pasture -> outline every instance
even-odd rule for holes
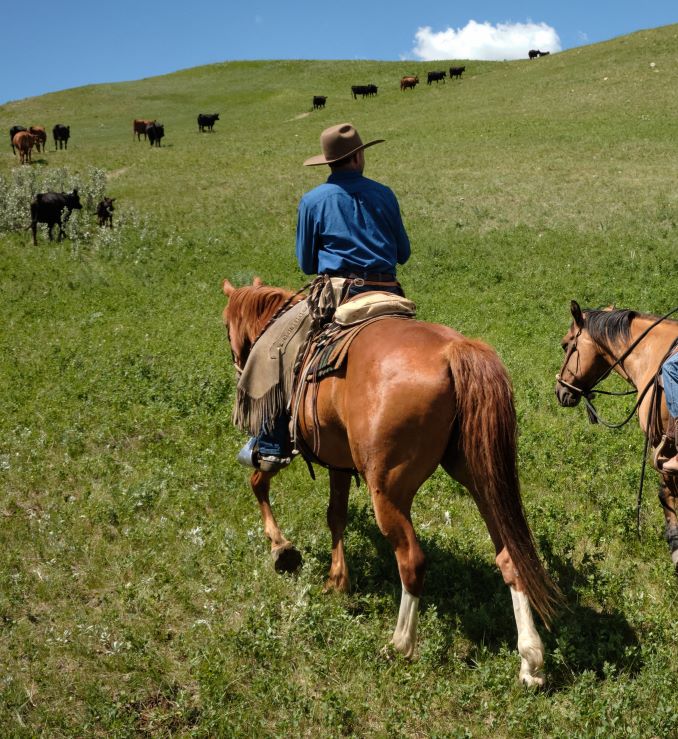
[[[648,472],[641,512],[641,539],[635,537],[636,501],[643,439],[634,423],[615,433],[587,423],[584,410],[558,408],[553,389],[572,297],[588,307],[613,304],[663,315],[678,303],[678,67],[678,26],[668,26],[530,61],[495,63],[452,59],[433,63],[275,61],[216,64],[140,81],[80,88],[0,105],[0,307],[0,664],[0,725],[8,736],[662,736],[675,735],[678,719],[675,619],[678,587],[665,542],[654,473]],[[307,281],[296,266],[293,248],[298,198],[328,174],[300,163],[318,151],[321,129],[348,119],[364,137],[388,140],[366,152],[366,175],[391,185],[399,199],[414,254],[398,274],[421,319],[444,323],[495,346],[513,379],[519,422],[519,461],[524,505],[542,557],[569,604],[545,639],[547,688],[533,693],[517,684],[518,659],[510,597],[496,568],[487,531],[471,498],[437,472],[416,496],[412,518],[428,560],[417,661],[387,660],[380,652],[392,633],[401,590],[390,545],[379,534],[364,485],[352,489],[346,545],[353,590],[348,596],[323,595],[331,539],[325,525],[328,474],[319,468],[314,482],[300,460],[273,481],[273,507],[283,530],[301,550],[305,565],[295,577],[275,574],[246,472],[234,459],[245,438],[230,425],[235,376],[221,318],[223,277],[241,285],[259,274],[266,282],[298,289]],[[79,186],[84,206],[67,223],[68,240],[32,246],[26,204],[46,184],[59,191]],[[6,137],[10,126],[69,124],[69,149],[34,153],[32,165],[19,166]],[[400,78],[465,64],[462,79],[400,92]],[[132,139],[133,118],[156,119],[166,130],[160,148]],[[95,204],[103,194],[117,199],[113,229],[96,227]],[[195,116],[202,110],[221,114],[212,133],[198,133]],[[622,418],[626,407],[623,400],[598,404],[607,417]],[[378,96],[352,99],[351,85],[377,84]],[[312,110],[313,95],[328,96],[325,108]]]

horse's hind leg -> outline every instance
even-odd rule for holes
[[[346,525],[348,512],[348,505],[351,477],[349,473],[334,470],[330,470],[330,499],[327,511],[327,522],[331,532],[332,540],[332,561],[328,579],[325,585],[325,591],[336,590],[342,592],[348,592],[350,585],[349,577],[344,554],[343,536]]]
[[[396,650],[400,652],[406,657],[412,658],[416,644],[419,601],[423,587],[425,567],[425,557],[416,537],[410,518],[410,509],[413,495],[400,496],[398,500],[378,488],[371,488],[373,505],[378,526],[393,546],[398,566],[402,588],[401,599],[397,623],[391,642]]]
[[[526,686],[542,686],[544,682],[543,672],[544,650],[543,644],[535,626],[529,602],[519,575],[500,534],[495,512],[481,493],[473,486],[467,473],[457,465],[444,464],[446,471],[470,491],[485,523],[495,548],[495,562],[510,590],[518,637],[517,646],[521,659],[519,678]]]
[[[662,505],[665,518],[665,535],[676,574],[678,575],[678,504],[678,478],[674,475],[670,476],[664,475],[660,487],[659,498]]]
[[[270,480],[276,473],[270,473],[255,471],[250,478],[250,483],[259,505],[266,537],[271,541],[271,551],[276,571],[281,572],[291,572],[296,570],[301,566],[302,560],[301,555],[291,542],[286,539],[280,530],[272,512],[269,498]]]
[[[544,660],[544,649],[543,644],[535,626],[528,598],[523,590],[521,580],[507,550],[504,546],[495,560],[507,585],[509,585],[518,635],[517,646],[521,659],[519,678],[526,686],[543,686],[544,680],[542,669]]]

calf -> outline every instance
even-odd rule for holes
[[[313,109],[317,109],[324,108],[327,100],[327,96],[313,96]]]
[[[154,122],[146,126],[146,134],[151,146],[161,147],[161,140],[164,136],[164,125]]]
[[[450,67],[449,72],[450,79],[460,78],[465,70],[465,66],[458,67]]]
[[[142,134],[147,138],[146,130],[147,126],[152,124],[156,121],[145,119],[134,119],[133,124],[133,139],[135,135],[139,141]]]
[[[48,225],[49,241],[53,240],[52,229],[57,223],[59,227],[58,241],[64,237],[63,225],[69,217],[72,210],[82,208],[76,188],[70,193],[64,193],[50,192],[37,194],[31,204],[31,227],[34,245],[37,245],[37,223],[44,223]]]
[[[31,153],[36,140],[34,136],[28,131],[24,130],[16,133],[12,141],[13,149],[18,149],[20,164],[31,163],[32,160]]]
[[[203,132],[206,129],[212,132],[215,121],[219,120],[219,114],[199,114],[197,119],[199,130],[199,132]]]
[[[28,130],[25,127],[18,125],[11,127],[9,131],[10,138],[10,142],[12,146],[12,150],[14,154],[16,153],[15,148],[13,141],[15,135],[20,132]]]
[[[61,124],[56,124],[53,128],[53,137],[56,151],[58,143],[59,149],[65,148],[67,149],[68,140],[70,136],[70,126],[66,126]]]
[[[429,71],[427,77],[427,84],[430,85],[432,81],[436,81],[436,85],[441,79],[445,83],[446,71]]]
[[[102,227],[107,225],[112,228],[112,215],[115,208],[113,204],[115,200],[115,198],[104,197],[98,204],[96,214],[97,212],[99,226]]]
[[[29,132],[34,135],[35,141],[35,146],[38,152],[42,151],[44,152],[47,136],[44,126],[29,126]]]

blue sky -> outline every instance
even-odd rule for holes
[[[518,58],[533,46],[554,52],[594,43],[639,30],[678,22],[677,0],[552,0],[548,2],[484,0],[462,3],[451,0],[346,0],[336,4],[315,0],[153,0],[93,0],[31,0],[21,22],[5,12],[7,26],[0,42],[0,103],[87,84],[138,79],[214,62],[251,59],[332,59],[425,60],[435,58]]]

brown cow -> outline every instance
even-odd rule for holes
[[[29,126],[29,132],[34,135],[35,141],[35,146],[38,152],[43,151],[44,153],[47,138],[46,129],[42,126]]]
[[[35,136],[28,131],[21,131],[16,133],[12,141],[12,144],[14,148],[18,149],[20,160],[20,164],[31,163],[31,152],[36,140]]]
[[[414,89],[419,81],[418,76],[403,76],[400,81],[400,87],[401,91],[408,89]]]
[[[133,139],[135,134],[140,142],[140,140],[142,133],[145,139],[147,138],[146,127],[155,123],[155,120],[141,119],[134,119],[133,124]]]

